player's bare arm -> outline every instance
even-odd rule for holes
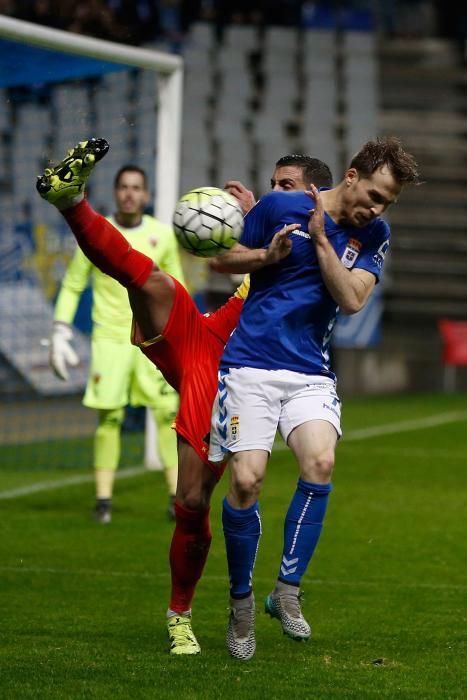
[[[342,311],[347,314],[354,314],[361,310],[367,302],[376,282],[376,278],[372,273],[362,269],[349,270],[342,265],[326,235],[324,224],[324,208],[320,194],[315,186],[311,185],[307,193],[314,201],[314,208],[310,210],[310,218],[308,226],[309,233],[314,244],[323,279],[329,292]]]
[[[245,216],[256,203],[256,201],[252,191],[249,190],[239,181],[232,180],[225,183],[224,189],[235,197],[238,201]]]
[[[234,244],[233,248],[220,256],[211,259],[209,262],[212,269],[218,272],[237,273],[250,273],[269,265],[279,262],[289,254],[292,248],[292,243],[289,238],[289,234],[296,229],[300,228],[300,224],[289,224],[280,229],[274,236],[271,242],[267,248],[251,249],[238,243]]]

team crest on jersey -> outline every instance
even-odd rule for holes
[[[345,267],[349,269],[353,267],[362,247],[362,243],[356,239],[350,239],[341,258],[341,261]]]
[[[230,430],[232,442],[238,439],[239,437],[239,415],[235,415],[231,417],[230,422]]]
[[[149,243],[152,247],[156,247],[158,243],[158,241],[157,237],[152,234],[148,237],[148,241]]]

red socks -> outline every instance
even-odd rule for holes
[[[202,574],[206,561],[212,537],[210,526],[209,508],[203,511],[192,511],[175,502],[176,526],[172,540],[170,552],[170,561],[172,580],[171,600],[169,606],[170,610],[180,614],[191,609],[196,585]]]
[[[80,247],[91,262],[103,272],[109,275],[126,287],[133,286],[142,287],[147,280],[154,266],[153,261],[144,254],[134,250],[122,234],[108,221],[104,217],[93,210],[85,198],[78,204],[61,212],[69,225]]]

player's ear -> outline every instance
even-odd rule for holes
[[[345,173],[344,178],[346,185],[349,186],[359,178],[358,171],[354,168],[349,168]]]

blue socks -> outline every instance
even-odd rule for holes
[[[329,494],[332,488],[331,484],[313,484],[299,479],[296,490],[289,507],[284,524],[284,546],[280,570],[278,577],[280,581],[292,585],[299,586],[300,581],[306,570],[319,539],[327,506]]]
[[[261,531],[261,523],[258,502],[246,509],[237,509],[230,505],[224,497],[222,517],[230,582],[230,597],[239,599],[248,597],[252,590],[252,577]]]
[[[284,547],[278,580],[290,585],[298,586],[317,545],[321,532],[329,495],[332,488],[331,484],[313,484],[299,479],[296,490],[289,507],[284,524]],[[247,598],[252,592],[252,578],[261,532],[261,523],[258,502],[246,509],[235,509],[224,498],[222,517],[230,582],[230,594],[233,599]]]

